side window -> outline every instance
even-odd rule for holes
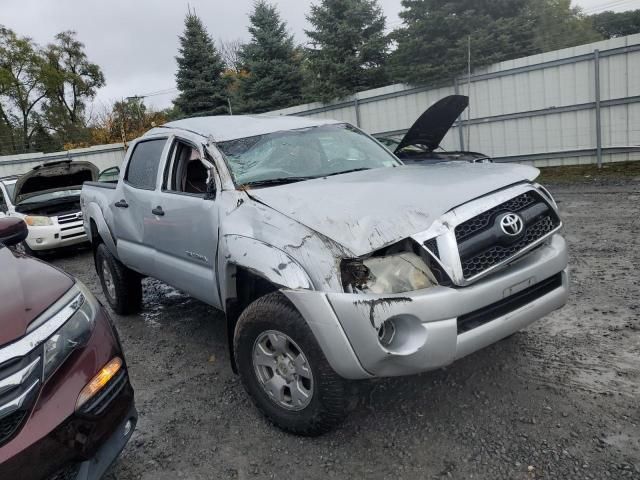
[[[201,160],[200,151],[196,148],[188,143],[177,140],[172,149],[172,160],[167,164],[164,176],[164,183],[163,187],[166,191],[187,193],[202,196],[206,193],[209,173],[205,165]]]
[[[134,150],[131,155],[127,168],[125,177],[125,181],[135,188],[154,190],[161,156],[167,139],[156,139],[141,142],[136,145]]]
[[[0,212],[7,212],[8,209],[7,204],[4,197],[3,191],[0,187]]]

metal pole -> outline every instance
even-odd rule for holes
[[[464,144],[464,138],[463,125],[462,112],[457,120],[457,125],[459,141],[459,147],[460,151],[465,151]],[[458,79],[456,76],[454,79],[454,91],[456,95],[459,95],[459,84]]]
[[[596,132],[596,148],[597,164],[598,168],[602,168],[602,142],[601,119],[601,110],[600,87],[600,53],[597,48],[594,52],[594,66],[595,88],[595,98]]]
[[[356,125],[359,129],[361,127],[361,123],[360,110],[359,102],[357,97],[355,97],[354,100],[354,105],[356,117]]]
[[[467,81],[467,94],[469,98],[469,104],[467,110],[467,121],[468,119],[467,126],[467,147],[469,150],[471,149],[470,144],[470,129],[471,107],[471,96],[470,92],[471,80],[471,37],[469,34],[468,39],[468,58]]]

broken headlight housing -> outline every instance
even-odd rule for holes
[[[437,280],[421,256],[411,252],[400,252],[382,256],[373,256],[363,259],[353,259],[343,261],[341,266],[342,280],[345,291],[351,293],[395,294],[423,289],[438,285]]]

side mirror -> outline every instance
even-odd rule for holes
[[[216,187],[215,180],[216,179],[212,178],[207,182],[206,187],[206,192],[204,198],[206,200],[215,200],[216,196]]]
[[[6,246],[13,246],[25,240],[28,234],[28,229],[26,223],[20,219],[12,217],[6,217],[4,218],[0,218],[0,242]]]

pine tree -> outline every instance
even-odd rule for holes
[[[453,0],[445,2],[438,0],[402,0],[403,10],[399,13],[404,25],[392,34],[398,45],[391,58],[394,80],[416,84],[447,80],[466,71],[468,43],[471,36],[472,64],[473,68],[508,59],[534,54],[534,25],[527,13],[530,0]]]
[[[185,32],[180,38],[180,55],[176,58],[178,65],[176,76],[177,87],[180,93],[174,101],[174,105],[186,116],[198,116],[224,114],[228,112],[227,101],[227,86],[228,80],[223,76],[224,64],[212,40],[198,16],[193,12],[189,11],[185,17]]]
[[[320,5],[313,5],[307,19],[314,29],[305,31],[312,45],[307,50],[308,60],[306,64],[309,73],[310,95],[320,100],[325,101],[343,97],[356,92],[384,85],[387,81],[385,66],[387,57],[389,41],[384,32],[386,19],[376,0],[321,0]]]
[[[239,97],[242,104],[242,110],[253,113],[260,113],[293,105],[301,101],[302,78],[300,56],[294,46],[293,37],[287,31],[286,24],[281,19],[276,7],[262,0],[255,3],[253,12],[250,16],[250,42],[241,47],[239,56],[245,75],[239,76]]]

